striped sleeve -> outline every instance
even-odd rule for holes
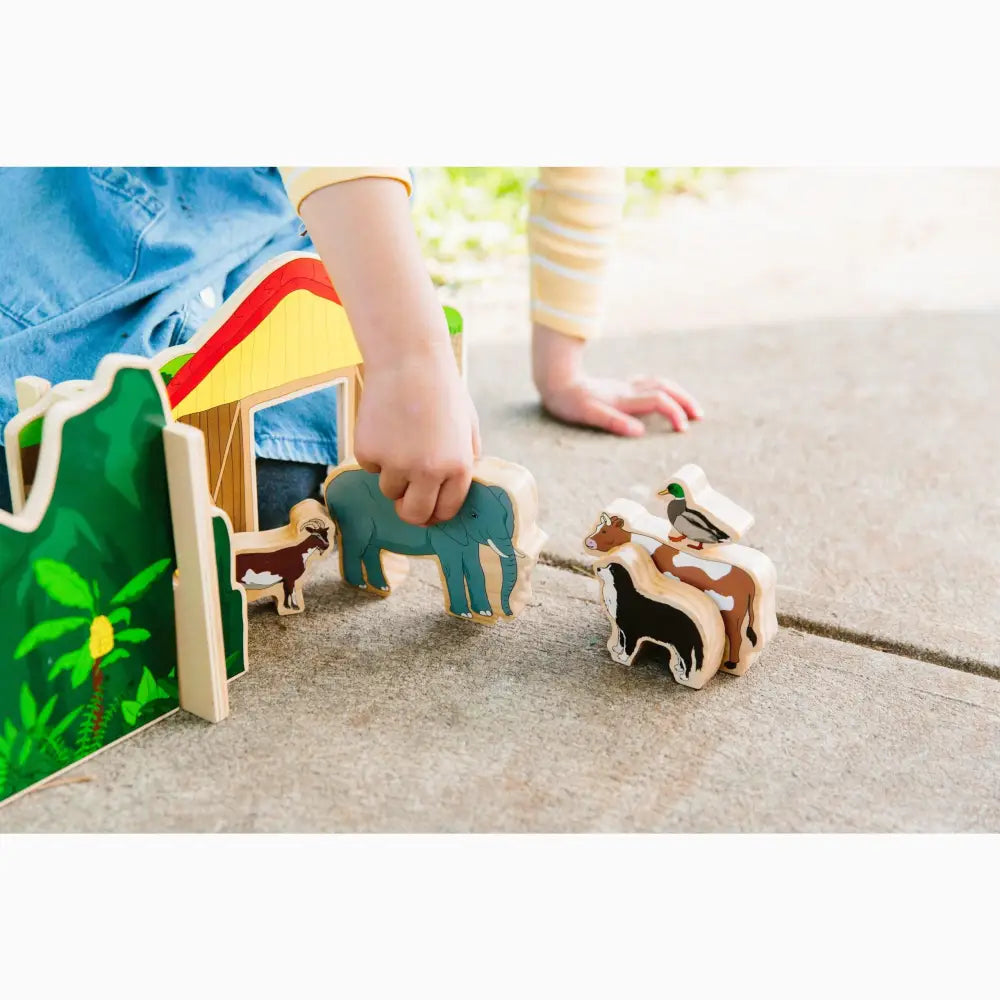
[[[412,194],[412,181],[407,167],[278,167],[279,171],[289,197],[298,213],[302,202],[310,194],[319,189],[342,182],[361,178],[378,177],[397,180],[405,186],[408,195]]]
[[[606,274],[623,208],[625,191],[624,169],[616,168],[541,168],[537,182],[531,188],[528,227],[531,279],[531,317],[533,322],[545,325],[570,336],[585,339],[599,332],[605,301]]]

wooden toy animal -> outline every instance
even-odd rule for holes
[[[670,654],[669,668],[676,682],[698,690],[718,671],[723,652],[724,636],[718,613],[712,601],[697,590],[659,574],[646,551],[634,544],[627,544],[617,549],[594,569],[601,586],[602,603],[613,626],[607,649],[618,663],[631,664],[643,643],[652,643],[666,648]]]
[[[537,493],[534,481],[527,469],[496,459],[478,461],[469,494],[458,514],[450,520],[430,527],[419,527],[403,522],[378,486],[378,476],[352,464],[334,470],[323,489],[330,515],[336,523],[342,575],[346,583],[386,597],[392,590],[386,575],[383,554],[392,553],[410,557],[434,557],[439,563],[447,612],[455,616],[488,624],[518,614],[530,598],[530,575],[546,536],[536,525]]]
[[[623,518],[602,512],[599,527],[586,539],[585,546],[598,552],[608,552],[630,542],[638,545],[648,552],[660,573],[701,590],[715,602],[725,627],[729,654],[724,668],[731,671],[738,666],[745,636],[751,647],[756,647],[758,639],[754,626],[754,612],[756,584],[753,576],[739,567],[725,562],[708,560],[677,549],[653,536],[629,530]]]
[[[333,525],[323,505],[313,500],[304,500],[291,509],[288,526],[268,531],[238,534],[235,539],[237,580],[246,589],[248,600],[274,598],[279,615],[297,614],[304,610],[302,590],[306,572],[314,558],[322,557],[330,548]]]
[[[754,524],[752,515],[712,488],[700,467],[689,463],[676,473],[666,488],[658,494],[667,498],[667,517],[676,532],[668,537],[671,542],[687,542],[691,548],[701,549],[707,544],[712,545],[728,541],[737,541]]]
[[[695,497],[714,529],[730,538],[739,538],[753,522],[752,515],[709,488],[707,478],[698,466],[685,466],[662,493],[680,500],[675,484],[685,498],[685,510],[667,505],[673,521],[655,516],[633,500],[617,499],[603,512],[584,544],[593,554],[614,552],[624,546],[635,545],[648,552],[652,564],[664,576],[701,591],[714,602],[725,630],[726,651],[722,669],[737,676],[743,674],[777,632],[775,605],[776,572],[770,558],[755,549],[729,541],[709,542],[707,538],[692,539],[704,526],[703,521],[683,519],[688,509],[686,497]],[[688,534],[679,535],[678,522]]]

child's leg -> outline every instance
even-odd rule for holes
[[[12,508],[12,502],[8,475],[6,463],[5,449],[0,446],[0,509],[10,512]]]
[[[321,489],[327,475],[327,465],[262,458],[257,457],[256,464],[259,530],[267,530],[288,524],[289,512],[293,506],[305,499],[322,500]]]

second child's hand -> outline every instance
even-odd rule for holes
[[[536,323],[533,328],[532,353],[534,380],[544,407],[552,416],[567,423],[592,426],[620,436],[642,436],[646,429],[638,417],[658,413],[669,419],[675,431],[686,431],[690,420],[699,420],[704,416],[700,405],[686,390],[666,378],[646,375],[635,376],[628,379],[590,376],[584,371],[582,354],[585,342]]]

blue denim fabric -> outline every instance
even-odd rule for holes
[[[272,257],[288,251],[313,251],[275,168],[0,168],[0,428],[16,413],[14,378],[34,374],[55,381],[92,377],[101,358],[108,353],[152,355],[169,346],[186,342],[243,280]],[[256,451],[261,457],[332,465],[337,460],[335,390],[327,389],[257,413],[255,421]]]

